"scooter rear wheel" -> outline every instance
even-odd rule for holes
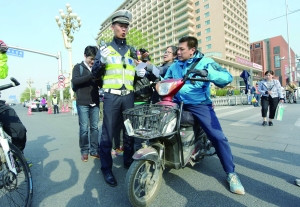
[[[127,173],[126,177],[127,191],[130,202],[133,206],[138,206],[140,207],[149,205],[155,198],[160,188],[162,181],[162,168],[156,166],[155,162],[148,160],[135,160],[131,165]]]

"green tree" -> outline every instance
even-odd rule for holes
[[[30,95],[30,89],[28,88],[26,88],[22,93],[20,97],[20,101],[21,103],[25,101],[31,100],[35,97],[35,93],[36,89],[35,88],[31,88],[31,98]]]

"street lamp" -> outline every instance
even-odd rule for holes
[[[62,9],[58,10],[60,15],[55,17],[57,24],[59,28],[62,32],[64,43],[65,48],[68,50],[69,62],[70,71],[69,75],[70,87],[70,97],[72,100],[73,96],[73,92],[71,88],[72,70],[73,69],[72,62],[72,43],[74,39],[72,35],[72,33],[79,30],[81,26],[81,20],[79,16],[78,17],[76,13],[73,13],[70,4],[66,4],[67,11],[66,15]],[[60,70],[61,74],[62,76],[62,70],[61,72]]]
[[[287,33],[288,49],[288,56],[289,72],[289,79],[292,83],[293,80],[292,75],[291,57],[290,50],[289,35],[288,19],[288,7],[287,0],[285,0],[286,12],[285,16],[286,18],[286,23]]]

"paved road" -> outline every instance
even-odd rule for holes
[[[185,207],[198,206],[252,206],[262,207],[281,206],[300,206],[300,187],[293,185],[294,178],[300,177],[300,115],[299,104],[286,104],[283,122],[275,121],[273,127],[261,127],[260,108],[249,106],[223,106],[215,107],[223,128],[229,140],[233,153],[237,171],[246,189],[246,196],[235,195],[229,192],[222,167],[217,157],[209,157],[205,159],[198,165],[180,170],[169,169],[163,173],[163,185],[157,198],[150,207],[163,206]],[[125,190],[124,179],[127,171],[122,167],[122,157],[115,157],[113,170],[119,184],[115,189],[106,185],[99,170],[100,166],[99,160],[90,159],[86,164],[80,160],[80,154],[78,144],[78,124],[77,117],[67,113],[55,115],[50,115],[45,112],[34,112],[31,116],[27,115],[27,110],[20,106],[14,107],[28,130],[28,141],[25,153],[34,163],[32,170],[34,185],[34,196],[32,206],[58,207],[111,206],[126,207],[130,206]]]

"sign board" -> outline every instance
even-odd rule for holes
[[[59,88],[65,88],[65,84],[63,82],[59,82],[58,85]]]
[[[23,58],[24,56],[24,51],[19,50],[11,48],[8,48],[7,52],[5,53],[8,55],[16,56],[19,57]]]
[[[58,81],[61,82],[62,82],[66,79],[65,78],[63,75],[59,75],[58,77]]]

